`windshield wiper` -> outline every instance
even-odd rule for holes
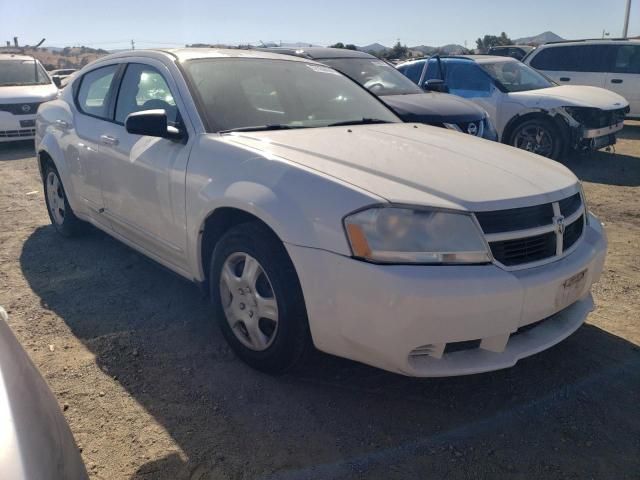
[[[240,127],[229,129],[219,131],[218,133],[222,134],[236,132],[245,132],[260,131],[281,130],[294,129],[305,128],[309,128],[304,126],[294,126],[282,124],[272,124],[268,125],[264,125],[252,126]]]
[[[385,120],[373,118],[363,118],[358,120],[352,120],[333,123],[326,126],[331,127],[342,126],[359,125],[377,124],[381,124],[392,123]]]

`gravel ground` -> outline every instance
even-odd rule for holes
[[[603,279],[594,289],[598,307],[583,328],[561,344],[506,371],[451,379],[410,379],[320,354],[300,372],[274,378],[252,371],[233,356],[211,319],[212,311],[198,289],[97,230],[78,240],[64,240],[49,225],[31,144],[0,145],[0,302],[10,313],[10,325],[54,391],[77,440],[92,479],[304,479],[513,478],[640,479],[640,254],[640,123],[630,122],[622,133],[616,154],[600,153],[571,159],[568,164],[583,181],[591,209],[605,221],[611,245]]]

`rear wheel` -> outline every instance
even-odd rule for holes
[[[512,132],[509,142],[512,146],[538,154],[545,157],[557,160],[560,158],[564,150],[564,141],[557,127],[550,121],[543,119],[531,119],[523,122],[517,125]]]
[[[269,229],[257,223],[245,223],[232,228],[220,240],[214,250],[210,270],[210,291],[219,325],[226,339],[238,356],[254,368],[271,373],[283,372],[294,366],[309,348],[311,344],[305,305],[296,272],[282,244]]]
[[[70,206],[61,180],[58,171],[50,162],[45,165],[43,180],[44,184],[45,201],[51,222],[59,233],[67,237],[75,236],[81,233],[84,226],[83,222],[77,218]]]

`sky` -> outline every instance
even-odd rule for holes
[[[0,43],[18,36],[21,44],[35,44],[43,37],[47,39],[43,46],[67,46],[80,45],[108,49],[127,48],[134,39],[137,48],[182,46],[187,43],[257,44],[261,41],[304,42],[325,45],[337,42],[354,43],[361,46],[376,42],[390,46],[398,40],[409,46],[424,45],[438,46],[453,43],[474,47],[476,38],[488,34],[498,34],[503,30],[512,38],[535,35],[550,30],[565,38],[600,38],[604,29],[613,37],[621,36],[626,0],[422,0],[352,2],[331,0],[319,1],[295,0],[291,1],[263,0],[220,1],[214,0],[16,0],[0,0]],[[633,0],[629,35],[640,35],[640,0]]]

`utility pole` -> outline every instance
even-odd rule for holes
[[[625,21],[624,20],[623,35],[622,33],[623,38],[627,38],[628,36],[628,31],[630,15],[631,1],[632,0],[627,0],[626,6]]]
[[[135,50],[135,43],[133,39],[131,41],[131,49],[134,50]]]

